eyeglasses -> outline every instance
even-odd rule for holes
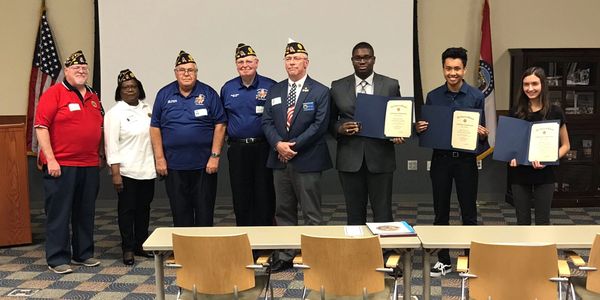
[[[289,57],[285,57],[284,59],[286,62],[295,61],[301,61],[306,59],[306,57],[298,56],[287,56]]]
[[[72,70],[76,72],[80,72],[85,73],[89,72],[89,68],[86,66],[79,65],[75,65],[75,66],[68,67]]]
[[[374,57],[375,56],[354,56],[350,59],[354,62],[361,62],[363,61],[367,62],[373,59]]]
[[[195,68],[175,68],[175,71],[180,74],[184,74],[189,73],[189,74],[194,73],[198,70]]]

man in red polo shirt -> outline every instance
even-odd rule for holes
[[[46,258],[49,269],[56,273],[61,274],[72,272],[71,263],[90,267],[97,266],[101,263],[93,258],[94,250],[93,235],[94,225],[95,203],[99,187],[99,155],[103,118],[103,112],[99,97],[85,84],[90,74],[87,63],[82,51],[76,51],[65,62],[65,80],[49,88],[41,97],[36,112],[34,125],[40,148],[40,161],[43,166],[43,179],[46,219]],[[69,226],[71,224],[72,234],[70,239]]]

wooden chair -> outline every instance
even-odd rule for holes
[[[462,286],[462,299],[465,299],[465,287],[468,279],[469,299],[483,299],[487,300],[506,299],[556,299],[558,295],[562,300],[562,289],[561,282],[568,283],[568,266],[564,260],[559,262],[556,245],[525,245],[487,244],[472,242],[469,257],[460,257],[457,265],[457,269],[463,279]],[[468,270],[464,269],[468,264]],[[557,282],[559,288],[557,292]]]
[[[600,299],[600,234],[597,234],[592,245],[587,265],[581,257],[572,252],[566,252],[567,256],[571,259],[575,266],[587,273],[587,278],[577,277],[572,277],[571,281],[574,285],[574,292],[582,299]],[[574,294],[572,299],[575,299]]]
[[[223,236],[188,236],[172,234],[175,263],[169,266],[178,268],[176,272],[176,283],[179,288],[178,299],[219,298],[218,295],[225,299],[257,299],[263,289],[262,286],[257,287],[255,279],[255,269],[265,269],[266,273],[266,279],[265,289],[265,299],[267,299],[269,289],[273,300],[273,291],[270,285],[270,270],[268,261],[260,257],[261,264],[254,264],[250,245],[247,234]],[[242,296],[241,291],[246,291]]]
[[[389,265],[384,269],[382,251],[378,236],[366,237],[339,238],[310,236],[302,234],[301,238],[302,264],[295,264],[296,268],[303,269],[304,277],[304,290],[302,299],[306,299],[310,290],[320,293],[320,299],[325,299],[325,295],[346,296],[360,296],[364,299],[389,299],[392,294],[394,300],[398,298],[397,282],[400,275],[398,265],[399,255],[393,255],[388,259]],[[394,275],[393,285],[386,290],[384,276],[384,271]]]

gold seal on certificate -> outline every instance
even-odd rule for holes
[[[480,116],[480,112],[456,110],[453,114],[452,127],[451,147],[458,149],[470,150],[472,151],[476,149],[477,145],[477,135]]]
[[[387,103],[384,128],[384,135],[387,137],[398,137],[407,138],[411,136],[412,130],[412,123],[413,101],[409,100],[389,100]]]
[[[536,123],[531,126],[530,137],[530,142],[528,154],[528,160],[531,162],[535,161],[544,162],[553,162],[558,160],[559,139],[560,123],[550,122],[546,122],[544,123]]]

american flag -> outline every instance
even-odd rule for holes
[[[57,82],[63,81],[64,74],[62,69],[55,42],[46,15],[45,10],[41,17],[33,57],[32,68],[30,77],[27,120],[27,144],[28,150],[36,153],[38,152],[37,141],[33,127],[35,112],[41,95],[51,86]]]

